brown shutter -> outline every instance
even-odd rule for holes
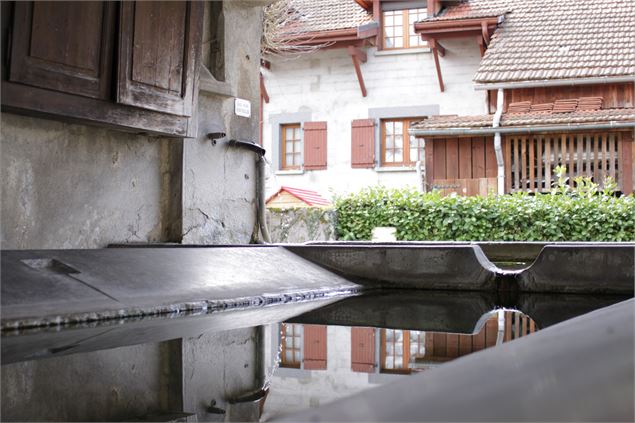
[[[351,347],[352,369],[355,372],[373,373],[375,366],[375,328],[352,327],[351,332]]]
[[[327,169],[327,122],[305,122],[303,126],[304,130],[304,169],[309,170]]]
[[[327,366],[327,347],[326,326],[320,325],[304,325],[304,369],[309,370],[325,370]]]
[[[200,58],[203,10],[203,2],[180,2],[139,1],[121,3],[121,10],[119,58],[119,82],[117,99],[119,103],[182,116],[191,116],[193,106],[194,92]]]
[[[375,123],[373,119],[361,119],[352,121],[351,162],[353,168],[370,168],[374,167],[375,157],[375,131],[374,127]]]
[[[110,2],[16,2],[12,38],[10,71],[9,80],[36,87],[49,89],[92,98],[106,99],[110,97],[111,75],[115,21],[115,4]]]

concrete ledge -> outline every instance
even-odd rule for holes
[[[609,294],[633,294],[635,287],[635,245],[597,245],[589,244],[587,245],[549,245],[545,246],[534,263],[528,268],[516,275],[516,280],[520,290],[530,292],[596,293]]]
[[[91,250],[38,250],[2,251],[2,329],[10,329],[153,315],[218,310],[230,308],[257,307],[273,303],[318,298],[333,292],[356,291],[359,286],[303,259],[281,248],[242,247],[222,248],[119,248]]]
[[[3,364],[37,359],[41,359],[153,342],[159,342],[179,338],[196,337],[202,334],[256,326],[284,321],[291,317],[337,301],[338,297],[285,304],[272,307],[263,307],[215,312],[183,312],[166,315],[153,315],[70,324],[22,329],[2,330],[1,359]]]
[[[306,259],[367,287],[380,288],[448,289],[453,290],[496,290],[496,267],[487,259],[478,246],[468,245],[411,245],[407,243],[389,244],[366,244],[356,245],[331,243],[327,245],[284,245],[286,249]]]

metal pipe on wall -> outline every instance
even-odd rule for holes
[[[504,161],[502,149],[501,132],[497,130],[494,135],[494,146],[497,164],[497,182],[498,194],[504,194]],[[497,91],[497,108],[494,115],[492,127],[497,129],[500,125],[500,121],[502,116],[504,103],[504,91],[502,88]]]

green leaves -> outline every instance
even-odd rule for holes
[[[454,240],[477,241],[481,240],[532,241],[635,241],[635,198],[631,196],[613,197],[610,190],[600,190],[584,181],[580,181],[574,190],[556,189],[552,194],[538,194],[534,196],[518,193],[500,196],[489,195],[485,197],[441,197],[438,192],[420,193],[413,189],[389,189],[382,187],[371,188],[336,200],[337,220],[337,231],[339,239],[356,240],[369,240],[374,226],[392,226],[397,228],[397,237],[401,240]]]

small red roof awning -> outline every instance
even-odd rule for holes
[[[310,206],[330,206],[331,204],[328,200],[324,198],[316,191],[290,187],[286,186],[282,186],[277,192],[269,197],[266,201],[266,204],[279,194],[284,191],[292,195]]]

